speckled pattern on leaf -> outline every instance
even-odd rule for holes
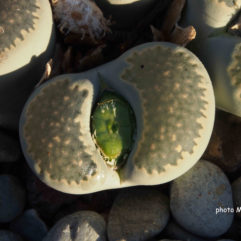
[[[196,64],[191,56],[182,49],[173,49],[169,47],[157,46],[138,52],[133,52],[127,59],[129,66],[122,74],[121,78],[125,81],[134,85],[139,92],[143,111],[144,128],[139,145],[134,157],[134,163],[140,168],[144,168],[148,173],[152,173],[155,169],[159,173],[163,171],[166,164],[176,165],[178,159],[182,159],[182,152],[193,153],[193,149],[196,144],[195,139],[200,137],[199,132],[203,127],[197,120],[201,118],[207,118],[204,114],[207,102],[204,98],[205,89],[199,84],[204,84],[206,80],[198,72],[198,64]]]
[[[16,38],[17,39],[23,40],[24,38],[22,30],[29,32],[34,29],[34,21],[38,18],[36,15],[38,8],[36,0],[1,0],[0,7],[0,57],[3,56],[3,52],[8,49],[12,46],[16,46],[15,45]]]
[[[241,43],[240,43],[238,44],[237,44],[232,54],[232,61],[227,70],[229,77],[230,75],[231,83],[237,93],[236,98],[241,101]]]
[[[88,96],[88,91],[84,89],[80,90],[81,81],[75,82],[73,83],[66,79],[56,81],[45,86],[37,96],[32,99],[26,112],[27,118],[24,128],[24,134],[27,145],[27,149],[28,153],[33,160],[36,160],[36,164],[40,170],[40,175],[48,175],[51,179],[59,181],[67,181],[68,183],[75,182],[79,184],[81,180],[87,180],[89,176],[94,176],[96,173],[97,164],[92,160],[91,150],[84,151],[84,144],[79,138],[82,135],[81,130],[81,107],[85,98]]]

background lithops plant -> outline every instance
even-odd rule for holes
[[[225,28],[230,21],[236,14],[240,10],[241,4],[241,0],[186,0],[186,7],[182,18],[182,22],[185,26],[188,25],[193,25],[197,32],[196,40],[191,43],[197,45],[204,39],[208,37],[208,36]]]
[[[207,39],[200,48],[199,56],[207,68],[213,82],[217,107],[223,110],[239,116],[241,116],[241,38],[236,37],[224,36],[220,36]]]
[[[27,32],[34,29],[34,22],[37,18],[36,13],[38,9],[37,5],[36,0],[33,0],[28,2],[23,0],[17,1],[11,0],[13,1],[1,1],[1,10],[0,8],[1,14],[1,43],[0,50],[1,56],[4,56],[4,52],[12,46],[15,46],[16,39],[20,39],[20,40],[24,38],[22,31],[26,31]],[[9,16],[9,12],[12,12],[11,16]]]
[[[51,7],[48,0],[8,0],[4,1],[2,0],[0,10],[0,125],[2,125],[17,129],[20,114],[23,106],[33,87],[40,79],[44,71],[45,65],[51,55],[53,48],[53,27]]]
[[[130,50],[116,60],[86,72],[59,76],[41,86],[29,98],[22,113],[20,124],[20,138],[23,151],[27,161],[34,172],[46,183],[52,187],[63,192],[79,194],[93,192],[106,189],[138,185],[151,185],[164,183],[174,179],[187,171],[199,160],[207,145],[212,131],[214,119],[214,96],[209,76],[200,61],[190,52],[186,49],[169,43],[154,43],[142,44]],[[96,101],[99,90],[99,76],[105,80],[109,87],[125,98],[131,106],[135,114],[136,122],[136,135],[135,142],[125,164],[117,171],[107,165],[91,136],[90,128],[91,110]]]
[[[241,96],[240,67],[240,62],[241,50],[240,46],[241,42],[240,33],[241,20],[240,16],[241,4],[241,0],[233,1],[225,0],[204,1],[187,1],[187,7],[183,18],[183,22],[193,24],[197,31],[197,37],[189,47],[203,62],[209,73],[214,86],[216,102],[217,107],[221,109],[236,115],[241,116]]]
[[[110,16],[113,22],[113,27],[115,28],[122,29],[126,29],[130,28],[134,26],[143,19],[148,12],[152,9],[155,4],[156,0],[96,0],[95,2],[100,8],[103,12],[106,17]]]

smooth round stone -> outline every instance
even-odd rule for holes
[[[18,235],[14,233],[7,230],[0,230],[0,240],[3,241],[23,241]]]
[[[170,238],[181,240],[201,241],[205,241],[206,239],[199,237],[185,230],[177,224],[175,222],[171,221],[172,222],[169,222],[164,231],[165,234]]]
[[[158,241],[182,241],[180,240],[176,240],[166,239],[162,239]]]
[[[27,197],[29,205],[33,208],[39,213],[41,213],[41,217],[45,219],[46,220],[50,220],[52,221],[53,216],[57,213],[60,208],[74,202],[74,200],[78,199],[78,196],[74,195],[66,194],[55,190],[46,185],[38,179],[26,164],[25,166],[24,164],[23,174],[27,193]]]
[[[91,211],[81,211],[67,216],[59,220],[51,229],[47,235],[42,241],[71,241],[75,240],[82,241],[106,241],[106,225],[104,220],[102,216],[95,212]]]
[[[13,221],[10,226],[11,230],[12,230],[19,234],[25,239],[29,241],[42,241],[45,236],[46,236],[48,231],[47,228],[46,224],[42,221],[37,212],[33,209],[30,209],[25,211],[22,215]]]
[[[17,161],[20,157],[21,154],[20,147],[18,140],[8,135],[4,132],[0,131],[0,163],[3,162],[13,162]]]
[[[61,207],[61,209],[55,215],[53,220],[58,220],[63,217],[72,213],[83,210],[89,210],[94,211],[103,215],[105,212],[108,215],[110,209],[113,203],[113,202],[115,195],[115,191],[108,191],[110,190],[106,191],[98,192],[87,195],[83,195],[81,196],[76,200],[68,204],[64,204],[64,207]]]
[[[235,209],[237,216],[241,218],[241,177],[239,177],[239,178],[235,180],[232,184],[232,186],[233,196]]]
[[[18,181],[18,179],[13,176],[9,175],[0,175],[0,222],[9,222],[11,221],[19,215],[20,215],[24,208],[25,202],[25,191]]]
[[[231,186],[227,178],[221,169],[212,163],[205,161],[199,161],[195,166],[186,173],[174,181],[171,186],[170,199],[170,206],[173,216],[181,226],[190,232],[203,237],[216,237],[226,232],[232,223],[234,214]]]
[[[168,198],[158,191],[154,189],[150,188],[132,188],[121,191],[119,195],[116,198],[111,209],[109,216],[107,230],[109,241],[127,240],[136,241],[146,240],[156,235],[162,231],[166,225],[169,219],[169,203]]]
[[[227,237],[231,239],[236,241],[237,240],[241,240],[241,219],[239,218],[234,218],[234,220],[231,226],[227,232],[225,233],[225,237]]]
[[[218,239],[220,240],[216,240],[219,241],[236,241],[232,239]]]

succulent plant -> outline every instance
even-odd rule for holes
[[[10,1],[2,1],[1,4],[0,15],[1,13],[1,40],[0,53],[4,54],[5,50],[10,48],[11,46],[15,46],[16,39],[23,40],[23,35],[22,31],[30,31],[34,29],[34,22],[37,18],[35,14],[37,13],[38,7],[36,4],[36,0],[29,1],[29,2],[22,0],[18,1],[14,0]],[[8,12],[12,12],[10,18]]]
[[[241,5],[241,0],[187,0],[186,6],[181,22],[185,25],[183,26],[189,25],[193,25],[197,32],[196,40],[192,42],[192,45],[196,46],[209,36],[215,34],[220,31],[222,32],[226,27],[231,20],[237,14],[240,9]]]
[[[113,23],[113,27],[119,29],[125,29],[134,27],[144,16],[148,14],[148,10],[149,12],[158,0],[95,0],[96,3],[100,8],[103,12],[106,17],[110,17]]]
[[[200,47],[200,51],[199,56],[202,61],[207,68],[212,80],[215,92],[216,103],[218,108],[236,115],[241,116],[241,38],[236,37],[224,36],[217,36],[219,37],[208,38]]]
[[[240,20],[241,0],[232,1],[230,0],[215,0],[211,1],[207,0],[188,0],[186,10],[182,21],[186,23],[193,24],[197,31],[197,38],[189,47],[203,62],[209,73],[214,86],[214,89],[217,109],[218,108],[238,116],[241,116],[241,86],[239,73],[241,50],[240,46],[241,42],[240,33]]]
[[[215,106],[212,86],[208,75],[204,67],[197,57],[185,48],[168,43],[151,42],[138,46],[128,51],[117,59],[104,65],[83,73],[58,76],[44,84],[34,91],[27,102],[22,113],[20,123],[20,139],[23,152],[28,163],[39,178],[51,187],[63,192],[79,194],[94,192],[100,190],[138,185],[152,185],[164,183],[174,179],[183,174],[197,162],[207,146],[213,127]],[[91,113],[93,107],[97,101],[100,90],[100,75],[108,86],[127,101],[133,109],[136,120],[136,131],[134,143],[126,161],[117,171],[107,165],[98,147],[92,138],[90,129]]]
[[[0,14],[0,125],[5,124],[12,128],[17,129],[20,113],[26,100],[35,84],[39,81],[44,71],[45,65],[52,53],[54,45],[54,34],[51,8],[48,0],[8,0],[4,1],[1,1]]]

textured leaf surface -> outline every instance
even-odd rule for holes
[[[207,101],[204,93],[206,89],[201,86],[205,86],[206,79],[199,74],[199,66],[185,50],[179,48],[175,49],[165,46],[157,46],[133,53],[126,59],[130,66],[122,74],[122,79],[135,86],[140,95],[141,103],[143,111],[144,127],[141,139],[134,157],[134,164],[140,168],[144,168],[148,173],[152,173],[153,171],[162,172],[166,164],[176,165],[178,159],[182,159],[183,152],[193,153],[193,149],[198,144],[194,141],[200,137],[199,132],[203,127],[198,119],[202,118],[206,118],[205,113]]]
[[[1,0],[0,5],[1,3],[0,12],[0,62],[1,60],[1,56],[5,50],[10,48],[11,46],[15,46],[15,42],[17,39],[22,40],[24,39],[23,31],[28,32],[32,31],[34,28],[34,23],[38,18],[36,14],[38,9],[37,0]]]
[[[231,80],[231,84],[235,90],[235,95],[234,97],[238,102],[239,100],[241,105],[241,43],[240,43],[236,45],[234,50],[232,54],[232,60],[227,70],[228,72],[228,74]]]
[[[24,134],[27,145],[27,151],[33,161],[35,159],[37,166],[36,168],[41,176],[47,175],[50,179],[58,181],[64,181],[70,184],[74,182],[79,184],[81,180],[88,180],[89,177],[96,175],[97,165],[92,157],[93,151],[90,147],[85,147],[86,144],[82,138],[86,131],[90,132],[82,119],[83,103],[89,94],[89,90],[82,87],[81,81],[71,83],[68,79],[55,81],[45,86],[41,91],[30,103],[26,112],[27,120],[24,127]]]

